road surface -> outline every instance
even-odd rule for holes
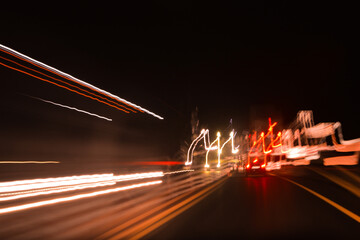
[[[120,182],[113,185],[38,196],[10,201],[1,202],[0,215],[0,236],[5,239],[156,239],[299,239],[311,237],[353,239],[359,239],[360,216],[359,197],[360,170],[358,166],[339,167],[309,166],[284,166],[279,170],[269,172],[266,176],[256,175],[245,177],[240,172],[230,172],[226,164],[221,170],[213,169],[205,172],[203,168],[174,172],[169,172],[146,179],[138,179]],[[48,203],[55,197],[59,202],[42,206],[31,206],[27,209],[5,212],[15,205],[27,206],[34,202]],[[68,200],[75,196],[82,196],[77,199]],[[127,186],[137,186],[131,189]]]
[[[355,194],[333,182],[318,173],[330,172],[332,176],[343,176],[348,172],[352,176],[359,173],[359,169],[354,167],[347,169],[336,167],[325,168],[313,167],[287,167],[266,176],[243,177],[238,174],[233,175],[204,200],[147,236],[146,239],[247,239],[303,239],[311,237],[351,239],[356,239],[360,237],[359,222],[345,214],[344,209],[338,210],[333,204],[337,203],[358,216],[360,215],[360,200]],[[310,192],[300,186],[302,186],[315,192]],[[332,200],[331,205],[324,199]]]

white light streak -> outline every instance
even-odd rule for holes
[[[56,198],[48,200],[41,201],[25,204],[10,207],[2,208],[0,210],[0,214],[8,213],[17,211],[22,210],[43,206],[50,205],[58,203],[71,201],[86,198],[117,192],[136,188],[148,186],[162,183],[161,179],[156,181],[153,181],[136,184],[121,187],[108,189],[104,190],[98,191],[82,194],[72,195],[74,196]]]
[[[72,107],[65,105],[57,103],[47,100],[41,99],[42,98],[32,97],[33,98],[37,99],[44,102],[48,103],[65,108],[77,111],[78,112],[84,113],[89,115],[94,116],[98,118],[103,119],[108,121],[112,121],[112,119],[102,116],[89,112],[88,112],[84,110],[78,109],[74,107]]]
[[[66,192],[70,191],[79,190],[90,188],[100,187],[103,186],[113,185],[116,183],[113,181],[107,181],[105,182],[96,183],[88,184],[83,184],[71,186],[57,187],[42,189],[30,190],[32,191],[19,192],[0,194],[0,201],[7,201],[36,196],[53,194],[56,193]]]
[[[105,181],[113,181],[114,177],[113,174],[97,174],[93,175],[87,175],[67,177],[51,178],[38,179],[28,180],[24,180],[5,182],[0,183],[0,193],[9,192],[23,191],[44,188],[64,186],[81,184],[98,182]]]
[[[24,180],[4,182],[0,182],[0,201],[5,201],[42,195],[64,192],[97,187],[110,185],[114,185],[118,182],[136,180],[148,178],[162,177],[164,176],[163,172],[150,172],[146,173],[138,173],[122,175],[104,174],[85,175],[65,177]]]
[[[235,149],[234,144],[234,138],[236,134],[236,131],[234,135],[234,129],[230,134],[230,135],[232,142],[232,153],[234,154],[238,152],[239,151],[238,147],[239,149],[239,144]]]
[[[117,182],[133,180],[143,179],[145,178],[162,177],[164,176],[163,172],[150,172],[148,173],[137,173],[133,174],[123,175],[114,176],[113,179]]]
[[[218,131],[217,137],[210,145],[206,153],[206,159],[205,168],[209,168],[210,167],[208,163],[208,157],[209,151],[214,150],[212,147],[217,141],[219,146],[220,137],[220,133]],[[216,149],[218,148],[217,146]]]
[[[193,158],[193,153],[198,142],[203,138],[204,140],[204,147],[206,151],[207,149],[206,155],[206,159],[205,168],[209,167],[208,161],[208,157],[209,151],[216,150],[218,150],[217,154],[218,158],[218,162],[217,167],[220,167],[221,160],[220,156],[222,152],[223,147],[231,140],[232,142],[232,153],[234,154],[238,152],[238,145],[235,149],[234,144],[234,138],[236,134],[233,129],[230,133],[230,137],[226,140],[222,146],[221,147],[220,141],[220,137],[221,135],[219,131],[217,134],[217,138],[210,144],[209,130],[207,129],[202,129],[202,130],[198,137],[194,139],[189,148],[187,154],[187,160],[185,163],[186,166],[192,164]],[[212,146],[216,143],[217,141],[217,146]]]
[[[195,170],[193,169],[184,169],[186,170],[182,170],[170,172],[165,172],[164,175],[175,174],[187,172],[192,172]]]
[[[197,138],[196,137],[193,141],[190,145],[190,146],[187,153],[187,162],[186,160],[185,165],[191,165],[192,163],[193,157],[193,153],[195,148],[197,144],[201,139],[202,138],[204,137],[204,141],[206,145],[204,134],[205,134],[209,131],[208,130],[202,129],[200,134]]]
[[[108,92],[88,83],[74,77],[57,69],[47,65],[41,62],[31,58],[23,54],[1,44],[0,43],[0,48],[1,48],[13,54],[21,57],[43,68],[53,71],[62,76],[70,79],[80,84],[82,84],[93,90],[100,92],[105,95],[109,97],[117,99],[117,100],[125,103],[133,107],[141,110],[161,120],[165,119],[164,118],[148,110],[128,101]]]

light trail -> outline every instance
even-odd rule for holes
[[[190,146],[187,153],[187,159],[185,163],[186,166],[191,165],[193,160],[193,154],[196,147],[198,143],[202,139],[204,139],[204,147],[206,151],[207,149],[206,155],[206,159],[205,168],[209,168],[208,159],[208,155],[209,151],[214,150],[218,150],[218,162],[217,167],[220,167],[220,156],[222,152],[223,147],[231,140],[232,142],[232,153],[234,154],[238,152],[238,145],[235,149],[234,144],[234,137],[236,134],[233,129],[230,133],[230,137],[225,141],[223,145],[220,144],[220,137],[221,135],[219,131],[217,134],[217,138],[211,143],[210,144],[209,130],[207,129],[202,129],[201,132],[198,137],[196,137],[190,145]],[[217,141],[217,146],[213,146]],[[209,145],[208,147],[206,146]]]
[[[96,114],[89,112],[88,112],[84,110],[78,109],[74,107],[72,107],[65,105],[57,103],[47,100],[41,99],[42,98],[32,97],[33,98],[37,99],[44,102],[58,106],[72,110],[74,110],[78,112],[84,113],[95,117],[109,121],[112,121],[112,119]]]
[[[46,79],[40,77],[27,72],[17,68],[13,67],[12,67],[1,62],[0,61],[0,65],[2,65],[9,68],[20,72],[36,78],[43,81],[53,84],[57,86],[68,90],[74,92],[78,94],[92,99],[105,104],[107,105],[115,108],[126,113],[130,113],[128,111],[120,108],[116,106],[103,101],[88,95],[77,91],[73,89],[69,88],[59,84]]]
[[[10,60],[10,59],[0,56],[0,58],[17,65],[21,67],[34,72],[40,74],[44,76],[52,79],[61,83],[77,89],[86,93],[102,99],[110,102],[116,105],[121,108],[124,108],[129,111],[136,113],[137,112],[132,109],[124,106],[120,104],[117,102],[107,99],[107,98],[97,94],[91,92],[77,86],[69,83],[60,79],[50,76],[34,69],[23,65],[18,63],[18,62]],[[21,72],[26,74],[37,78],[41,80],[43,79],[41,78],[39,78],[30,74],[27,72]],[[18,71],[16,68],[13,68],[5,64],[1,64],[4,66]],[[57,85],[54,82],[50,81],[48,81],[49,83]],[[88,97],[87,94],[86,97]],[[113,105],[108,105],[111,106]]]
[[[236,134],[236,131],[234,135],[234,129],[230,134],[230,135],[232,142],[232,153],[234,154],[238,152],[239,152],[239,144],[235,149],[234,144],[234,138]]]
[[[65,186],[74,185],[80,184],[91,183],[106,181],[114,181],[114,177],[113,174],[95,174],[93,175],[87,175],[67,177],[51,178],[24,180],[5,182],[0,183],[0,193],[11,192],[30,190],[53,187]]]
[[[4,208],[0,208],[0,214],[10,213],[13,212],[43,206],[50,205],[58,203],[71,201],[81,199],[97,196],[112,193],[128,190],[142,187],[149,186],[162,183],[162,180],[158,180],[156,181],[152,181],[141,183],[115,188],[91,192],[89,193],[73,195],[74,196],[56,198],[48,200],[41,201],[25,204],[9,207]]]
[[[118,175],[113,177],[113,178],[116,182],[132,180],[144,179],[145,178],[162,177],[164,176],[164,173],[160,171],[158,172],[140,173],[131,174],[125,175]]]
[[[31,58],[23,54],[1,44],[0,43],[0,48],[2,51],[17,57],[32,64],[49,71],[57,74],[65,78],[73,81],[83,86],[85,86],[92,90],[103,94],[113,99],[115,99],[141,111],[145,112],[161,120],[165,119],[164,118],[148,110],[128,101],[108,92],[88,83],[74,77],[57,69],[47,65],[41,62]]]
[[[58,187],[49,188],[43,189],[38,189],[29,191],[21,192],[10,193],[0,194],[0,202],[13,200],[36,196],[47,195],[57,193],[67,192],[69,191],[80,190],[90,188],[100,187],[105,186],[113,185],[116,183],[113,181],[105,181],[107,182],[102,182],[90,184],[81,184],[72,186]]]
[[[104,174],[85,175],[68,177],[50,178],[36,179],[5,182],[0,183],[0,201],[6,201],[35,196],[78,190],[110,185],[114,185],[118,182],[137,180],[148,178],[164,177],[164,172],[149,172],[147,173],[139,173],[122,175]]]
[[[210,167],[208,163],[208,155],[210,150],[213,150],[212,147],[217,141],[219,146],[220,145],[219,140],[220,142],[220,132],[217,133],[217,138],[210,144],[209,148],[206,153],[206,157],[205,168],[209,168]],[[218,149],[218,147],[215,148]]]
[[[176,174],[180,173],[189,172],[193,172],[196,170],[192,169],[184,169],[186,170],[181,170],[169,172],[165,172],[164,175]]]
[[[57,164],[61,162],[58,161],[0,161],[0,164]]]
[[[206,143],[205,139],[204,134],[209,131],[208,130],[202,129],[200,134],[197,138],[196,137],[193,141],[190,145],[190,146],[187,153],[187,161],[185,163],[186,166],[192,164],[193,157],[193,153],[195,148],[197,144],[201,139],[203,136],[204,138],[205,145]],[[206,144],[205,147],[206,149]],[[191,156],[190,154],[191,151]]]
[[[218,143],[218,163],[217,167],[220,167],[220,155],[222,152],[222,150],[227,143],[231,140],[232,142],[232,153],[234,154],[238,152],[238,149],[236,148],[234,148],[234,130],[230,132],[230,137],[225,141],[221,147],[220,149],[219,145],[220,147],[220,140]]]

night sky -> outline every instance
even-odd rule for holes
[[[358,54],[356,50],[358,25],[356,7],[342,2],[292,1],[238,1],[234,4],[223,1],[214,4],[188,1],[120,1],[112,5],[106,2],[95,1],[82,4],[57,2],[43,5],[31,2],[1,8],[0,13],[1,26],[0,43],[146,108],[164,117],[163,121],[144,115],[138,124],[133,123],[132,128],[143,127],[150,129],[154,127],[161,137],[168,136],[172,130],[174,135],[169,152],[174,152],[182,141],[190,140],[190,114],[198,106],[200,125],[214,131],[226,129],[231,118],[235,128],[240,131],[251,128],[253,120],[272,117],[286,127],[294,120],[298,111],[304,109],[314,110],[315,123],[322,122],[341,121],[345,139],[360,137],[359,118],[360,114],[357,81],[359,76],[356,62]],[[42,91],[45,84],[0,66],[1,82],[17,93],[64,101],[70,98],[64,95],[62,99],[57,99],[56,90]],[[114,119],[114,124],[129,124],[133,119],[113,110],[110,114]],[[2,107],[13,108],[13,100],[7,96],[2,98]],[[105,111],[93,105],[94,110]],[[35,120],[29,120],[29,127]]]

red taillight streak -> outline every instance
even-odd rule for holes
[[[64,78],[73,82],[75,81],[65,76],[60,75],[57,73],[49,69],[45,68],[40,65],[39,65],[27,60],[27,59],[21,57],[9,52],[2,49],[0,49],[0,51],[4,52],[12,56],[22,60],[40,68],[50,72],[54,74]],[[137,110],[141,112],[143,112],[142,110],[134,107],[135,106],[131,106],[125,102],[119,101],[122,103]],[[77,83],[80,84],[80,85],[88,88],[87,86],[81,83]],[[97,92],[101,94],[101,92],[100,92],[95,89],[90,89]],[[118,100],[110,96],[109,97],[115,100],[120,101]],[[134,111],[125,107],[123,107],[129,110],[134,112]],[[15,63],[19,65],[21,64]],[[34,71],[37,71],[35,70],[31,69]],[[12,60],[7,60],[10,61]],[[26,66],[25,68],[27,68]],[[83,91],[85,91],[84,89]]]
[[[78,89],[87,93],[103,99],[110,102],[115,104],[119,106],[120,107],[124,108],[133,112],[136,113],[135,111],[124,106],[111,100],[106,99],[106,98],[90,92],[77,86],[71,84],[56,78],[50,76],[34,69],[27,67],[9,59],[0,56],[0,58],[13,63],[22,67],[29,70],[33,71],[46,77],[48,77],[52,79],[62,83]],[[69,88],[62,86],[64,85],[59,85],[49,80],[44,80],[44,79],[29,73],[7,65],[6,64],[2,64],[2,65],[12,69],[23,73],[39,79],[61,87],[66,89],[69,90]],[[73,92],[77,93],[90,98],[95,99],[87,95],[79,93],[79,92],[74,90]],[[114,107],[112,104],[108,104],[100,100],[98,101]]]
[[[0,64],[11,69],[18,71],[33,77],[37,78],[41,80],[55,85],[63,88],[81,95],[92,99],[105,104],[109,106],[113,107],[124,112],[129,113],[129,112],[125,110],[108,103],[105,102],[98,99],[85,94],[81,93],[77,91],[61,85],[43,78],[37,76],[24,71],[10,66],[0,62]]]

